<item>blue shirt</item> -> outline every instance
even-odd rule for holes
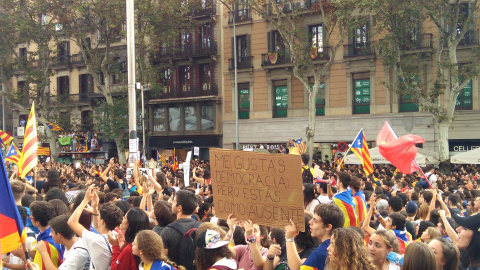
[[[50,243],[51,244],[57,249],[62,259],[63,259],[64,247],[60,244],[55,244],[53,239],[51,235],[51,229],[49,226],[45,231],[40,233],[37,237],[37,242],[43,240]]]
[[[330,243],[330,239],[329,239],[325,241],[306,259],[306,260],[302,265],[300,269],[303,270],[322,270],[325,268],[326,260],[328,256],[328,253],[327,248],[329,247]]]

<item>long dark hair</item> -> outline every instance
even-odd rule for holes
[[[137,233],[142,230],[148,230],[149,228],[149,219],[147,215],[144,211],[139,208],[131,208],[127,213],[126,215],[128,223],[128,227],[126,231],[125,232],[125,239],[127,243],[132,243],[134,240]]]
[[[306,207],[311,201],[315,199],[315,194],[313,186],[313,184],[308,183],[304,183],[306,184],[303,184],[304,188],[303,192],[304,198],[304,206]]]
[[[309,250],[309,249],[318,247],[320,244],[318,239],[311,236],[311,232],[310,228],[309,223],[312,218],[309,214],[304,214],[305,224],[305,231],[303,232],[299,232],[299,233],[295,238],[295,242],[298,248],[305,250]]]
[[[461,250],[461,255],[460,260],[465,270],[470,265],[478,265],[480,262],[480,234],[478,231],[474,231],[470,243],[465,250]]]
[[[199,247],[196,248],[195,253],[195,261],[196,269],[199,270],[205,270],[212,266],[218,259],[219,258],[224,258],[233,259],[234,257],[227,244],[223,246],[215,249],[207,249]]]

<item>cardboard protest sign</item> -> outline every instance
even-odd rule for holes
[[[216,216],[226,219],[231,212],[240,220],[251,220],[255,223],[279,228],[283,228],[293,220],[300,232],[305,230],[300,156],[294,155],[269,154],[210,148],[210,164]]]

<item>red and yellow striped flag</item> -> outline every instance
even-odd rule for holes
[[[0,131],[0,140],[6,145],[10,144],[13,139],[14,138],[7,133],[1,130]]]
[[[37,154],[39,155],[50,156],[50,151],[49,147],[41,147],[39,146],[37,150]]]
[[[35,114],[34,103],[32,103],[32,107],[29,116],[26,126],[26,130],[25,132],[23,145],[20,166],[20,175],[23,179],[27,174],[30,171],[36,166],[38,161],[37,150],[38,146],[37,127],[36,119]]]

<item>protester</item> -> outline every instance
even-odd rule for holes
[[[444,238],[436,238],[431,241],[428,245],[433,252],[435,256],[436,262],[436,270],[457,270],[459,266],[460,253],[457,247],[451,241]]]
[[[400,267],[394,263],[387,260],[387,253],[392,252],[398,253],[399,251],[398,242],[396,237],[393,233],[383,229],[375,231],[370,237],[368,243],[368,248],[374,264],[375,264],[377,270],[389,269],[390,270],[400,270]]]
[[[436,270],[436,261],[435,256],[433,252],[426,244],[419,242],[413,242],[407,246],[404,257],[402,270]]]
[[[139,257],[142,261],[140,269],[159,270],[185,270],[185,268],[181,266],[177,266],[175,263],[170,261],[163,253],[164,248],[162,239],[159,235],[152,231],[148,230],[143,230],[138,233],[134,240],[132,244],[132,250],[133,254]]]
[[[350,228],[336,228],[332,233],[330,245],[327,249],[328,255],[327,263],[325,268],[329,270],[347,270],[351,269],[366,270],[371,270],[377,268],[373,263],[372,258],[367,254],[369,253],[365,245],[362,236],[357,231]]]
[[[195,259],[197,270],[205,270],[209,269],[224,270],[233,270],[237,269],[237,263],[234,258],[233,254],[228,247],[229,241],[223,241],[220,235],[217,231],[208,229],[200,233],[197,238],[196,243],[197,248],[195,252]]]
[[[469,217],[462,217],[457,215],[453,215],[454,220],[460,227],[457,228],[458,238],[456,238],[456,244],[458,248],[461,252],[461,261],[463,268],[469,270],[476,269],[480,269],[480,215],[473,215]]]

